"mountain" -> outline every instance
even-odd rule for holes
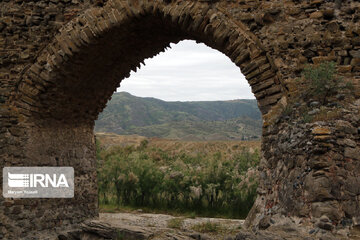
[[[123,135],[130,135],[134,134],[149,137],[167,138],[189,140],[231,140],[253,139],[261,137],[261,129],[262,123],[261,114],[257,106],[256,100],[209,101],[179,102],[169,102],[153,98],[147,98],[137,97],[125,92],[114,93],[104,110],[99,116],[95,124],[95,132],[111,132]]]

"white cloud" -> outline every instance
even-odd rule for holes
[[[237,66],[226,56],[220,52],[210,48],[203,44],[197,44],[193,41],[186,40],[175,45],[171,45],[172,49],[158,55],[151,59],[146,59],[145,64],[136,73],[132,72],[129,78],[125,79],[121,82],[121,87],[116,91],[126,91],[136,96],[147,97],[153,97],[169,101],[197,101],[216,100],[249,99],[255,99],[249,85]]]

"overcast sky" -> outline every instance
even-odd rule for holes
[[[255,99],[249,85],[237,66],[226,56],[218,51],[210,48],[203,44],[198,44],[194,41],[185,40],[177,44],[172,44],[170,49],[150,59],[145,60],[145,66],[142,66],[136,73],[132,72],[130,77],[122,81],[120,87],[116,91],[126,91],[136,96],[147,97],[153,97],[168,101],[197,101],[220,100],[245,99]]]

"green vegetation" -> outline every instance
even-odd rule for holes
[[[290,100],[286,106],[282,109],[281,116],[286,120],[291,121],[291,119],[301,119],[303,123],[309,123],[319,121],[324,121],[341,119],[343,113],[342,110],[344,106],[350,103],[354,100],[355,93],[353,84],[351,82],[347,82],[342,78],[341,78],[337,72],[337,67],[335,62],[323,62],[317,65],[309,65],[303,70],[302,75],[304,79],[297,79],[297,85],[304,85],[300,92]]]
[[[124,233],[120,231],[118,231],[117,234],[117,238],[115,239],[120,240],[126,239],[124,237]]]
[[[204,223],[200,223],[193,226],[192,227],[193,230],[198,232],[205,233],[216,233],[220,231],[221,229],[220,224],[218,223],[213,223],[209,221],[208,221]]]
[[[243,140],[256,139],[260,138],[262,125],[261,114],[258,108],[256,100],[211,101],[199,102],[168,102],[153,98],[146,98],[136,97],[124,92],[114,94],[104,110],[100,115],[95,125],[96,132],[111,132],[124,135],[128,135],[135,134],[143,136],[189,140]]]
[[[309,123],[313,121],[313,117],[306,113],[305,112],[302,116],[302,121],[305,123]]]
[[[170,219],[167,224],[168,227],[171,228],[177,229],[181,229],[183,225],[183,220],[184,222],[183,218],[172,218],[174,219]]]
[[[114,146],[107,149],[102,148],[101,144],[97,143],[99,204],[101,209],[115,209],[111,206],[124,207],[152,209],[156,211],[178,212],[187,213],[192,216],[199,215],[212,217],[217,216],[236,218],[244,218],[252,206],[256,196],[257,176],[255,169],[259,162],[260,157],[258,150],[241,147],[232,147],[219,151],[201,151],[201,148],[193,148],[189,147],[190,151],[183,150],[178,143],[171,144],[174,150],[157,147],[145,140],[136,146]]]
[[[342,90],[346,89],[350,90],[354,89],[351,83],[345,83],[342,78],[337,76],[336,63],[332,62],[324,62],[316,66],[308,66],[304,69],[303,73],[305,80],[309,83],[306,91],[310,96],[315,98],[319,101],[324,105],[329,101],[329,97],[333,96],[338,93]]]

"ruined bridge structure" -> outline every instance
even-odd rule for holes
[[[95,148],[93,128],[95,120],[123,78],[128,77],[131,70],[136,70],[144,60],[165,50],[171,44],[186,39],[192,39],[201,42],[227,55],[239,68],[249,82],[263,116],[262,159],[259,169],[260,177],[259,196],[247,219],[247,226],[256,227],[260,221],[268,216],[280,215],[301,218],[303,222],[311,224],[324,215],[330,219],[333,225],[357,225],[360,219],[360,186],[359,96],[360,50],[360,5],[359,1],[291,0],[221,0],[217,1],[163,0],[36,0],[5,0],[0,3],[1,14],[0,25],[0,103],[0,166],[73,166],[75,170],[75,197],[71,199],[5,199],[0,196],[0,236],[9,239],[27,236],[31,232],[69,226],[98,216]],[[335,61],[340,75],[355,86],[355,95],[338,109],[341,113],[335,118],[306,122],[301,114],[297,114],[297,107],[309,104],[297,98],[305,86],[301,73],[306,64],[316,64],[324,60]],[[284,117],[284,109],[290,109],[295,113]]]

